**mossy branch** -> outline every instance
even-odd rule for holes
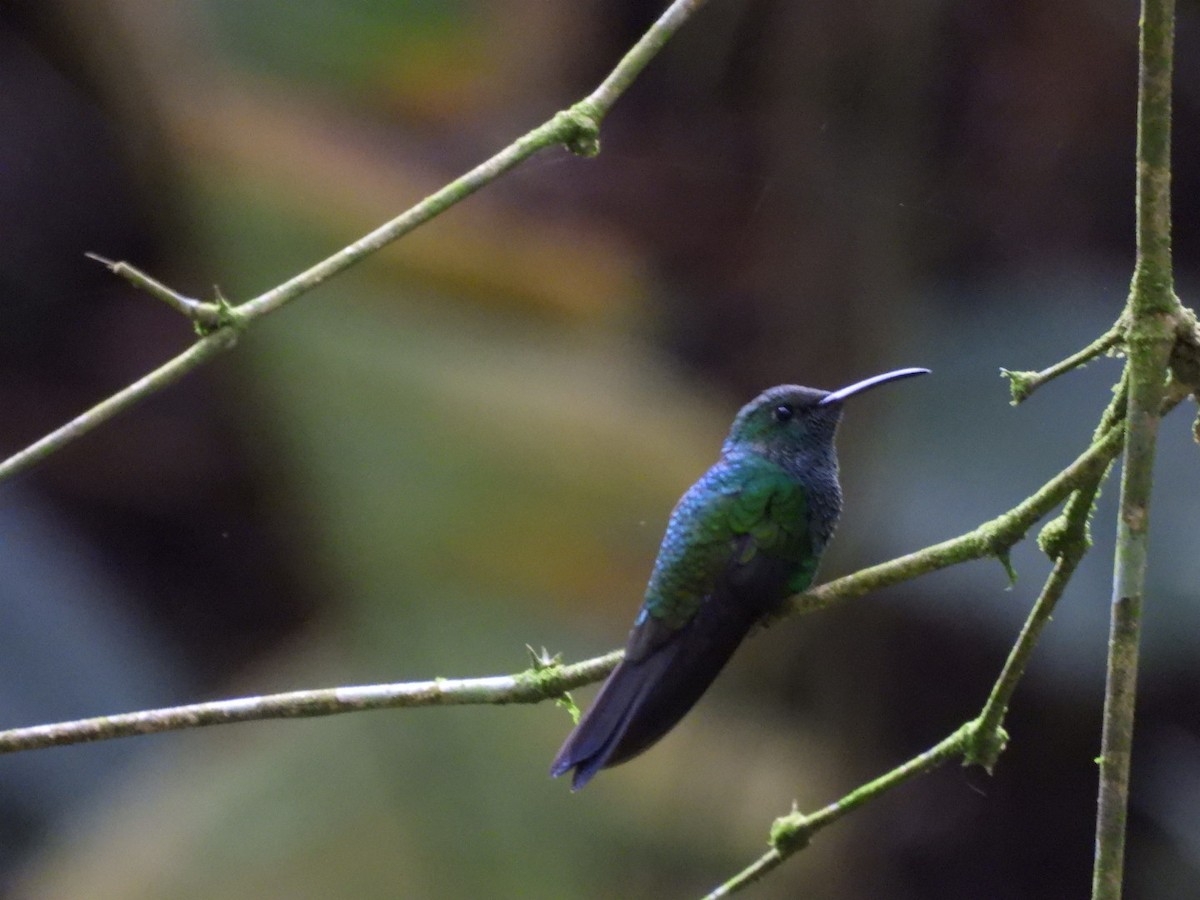
[[[965,725],[957,731],[928,750],[882,776],[864,785],[837,801],[812,814],[804,814],[794,808],[790,813],[775,820],[770,830],[770,849],[753,863],[706,895],[704,900],[727,897],[739,892],[762,878],[795,853],[805,848],[815,833],[853,810],[908,780],[932,770],[961,754],[969,725]]]
[[[815,833],[849,812],[913,778],[957,758],[965,765],[978,765],[991,773],[1008,740],[1003,724],[1012,697],[1041,634],[1083,556],[1090,547],[1090,520],[1098,492],[1123,441],[1123,415],[1126,399],[1122,381],[1104,414],[1091,447],[1032,497],[1005,514],[959,538],[829,583],[796,599],[799,609],[819,608],[863,592],[861,576],[874,572],[869,580],[889,584],[917,575],[967,549],[987,556],[988,537],[1023,535],[1030,525],[1026,517],[1038,510],[1044,516],[1049,497],[1068,498],[1062,514],[1044,527],[1039,544],[1055,562],[979,715],[926,751],[815,813],[805,814],[797,810],[776,820],[770,831],[770,850],[709,894],[705,899],[730,896],[765,876],[788,857],[805,848]],[[1160,414],[1165,414],[1187,396],[1187,386],[1174,385],[1161,401]],[[816,604],[807,599],[827,591]]]
[[[203,335],[195,344],[163,365],[0,463],[0,481],[22,472],[150,396],[157,393],[236,344],[237,333],[261,317],[275,311],[439,215],[541,151],[559,145],[579,155],[592,156],[599,152],[599,128],[614,104],[687,19],[704,4],[704,0],[675,0],[592,93],[521,137],[478,166],[380,227],[301,273],[258,296],[232,307],[221,298],[207,304],[176,292],[125,262],[116,262],[89,253],[115,273],[164,302],[191,320]]]
[[[1141,3],[1136,165],[1137,258],[1125,317],[1128,321],[1126,379],[1129,387],[1116,544],[1099,781],[1092,900],[1117,900],[1121,897],[1140,634],[1149,531],[1149,513],[1157,432],[1168,369],[1189,320],[1174,292],[1171,243],[1170,158],[1174,16],[1174,0],[1145,0]]]
[[[534,667],[514,675],[315,689],[134,712],[0,731],[0,754],[214,725],[270,719],[314,717],[375,709],[434,705],[531,703],[561,698],[566,691],[603,679],[622,657],[620,650],[565,666],[551,659],[535,659]],[[894,584],[954,563],[963,546],[970,551],[965,560],[997,552],[997,539],[1017,541],[1034,522],[1072,493],[1098,480],[1120,448],[1121,429],[1111,427],[1090,449],[1014,510],[963,536],[828,583],[792,599],[788,613],[813,611],[861,596],[878,583]],[[1164,401],[1172,406],[1185,396],[1181,387]]]
[[[775,820],[769,831],[769,850],[747,867],[706,895],[706,900],[733,895],[764,876],[792,855],[806,847],[817,832],[850,812],[914,778],[958,758],[965,764],[976,764],[991,772],[1007,741],[1003,725],[1009,702],[1043,627],[1050,617],[1086,548],[1084,540],[1078,540],[1057,561],[1027,619],[979,716],[965,723],[936,745],[816,812],[805,814],[794,808],[792,812]],[[1086,530],[1087,512],[1077,508],[1070,527],[1080,539]]]
[[[1036,642],[1089,545],[1088,524],[1098,491],[1118,453],[1124,452],[1100,775],[1093,900],[1120,900],[1139,638],[1148,536],[1148,514],[1157,428],[1161,416],[1190,393],[1200,399],[1200,328],[1193,313],[1181,305],[1173,290],[1170,220],[1170,127],[1174,0],[1142,0],[1137,163],[1137,262],[1127,307],[1112,328],[1083,349],[1041,372],[1003,372],[1010,380],[1015,404],[1049,381],[1120,345],[1128,357],[1123,379],[1088,448],[1072,464],[1011,510],[956,538],[832,581],[791,599],[779,616],[820,609],[962,562],[994,556],[1007,567],[1009,550],[1056,507],[1065,508],[1042,532],[1041,545],[1055,563],[979,715],[924,752],[812,814],[793,809],[770,828],[768,852],[708,896],[725,897],[763,877],[805,846],[816,832],[895,787],[956,758],[992,770],[1005,744],[1004,718]],[[298,275],[239,305],[187,298],[126,263],[93,257],[186,317],[201,335],[191,348],[0,464],[0,481],[21,472],[233,346],[240,331],[446,211],[544,149],[560,145],[583,157],[598,154],[600,125],[619,97],[704,0],[676,0],[593,92],[400,215]],[[321,716],[372,709],[446,705],[531,703],[564,698],[568,690],[603,679],[621,659],[621,650],[570,665],[541,657],[527,670],[511,675],[318,689],[210,702],[1,731],[0,754],[236,722]]]
[[[1113,426],[1108,429],[1078,458],[1028,498],[1010,510],[962,535],[921,550],[831,581],[792,598],[783,614],[815,610],[957,564],[984,558],[1005,556],[1026,534],[1030,528],[1065,500],[1072,492],[1097,480],[1120,451],[1123,435],[1120,427]]]
[[[1000,368],[1000,374],[1009,380],[1012,406],[1019,405],[1043,385],[1063,374],[1084,365],[1097,356],[1111,350],[1119,344],[1125,335],[1125,324],[1119,320],[1109,331],[1076,353],[1057,363],[1041,371],[1019,371]]]
[[[437,678],[427,681],[328,688],[231,699],[0,731],[0,754],[241,722],[275,719],[309,718],[359,711],[400,708],[484,704],[530,704],[563,697],[567,691],[602,679],[617,665],[623,653],[618,651],[567,666],[550,659],[536,660],[530,668],[516,674],[476,678]]]

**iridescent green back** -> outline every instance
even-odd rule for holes
[[[813,579],[823,541],[814,542],[810,525],[808,493],[803,482],[771,460],[754,452],[728,453],[686,492],[674,509],[647,588],[641,625],[647,615],[671,630],[683,626],[722,583],[738,580],[738,570],[748,573],[772,571],[765,584],[747,584],[747,593],[772,594],[754,598],[765,609],[792,593],[805,589]]]

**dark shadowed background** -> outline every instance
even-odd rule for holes
[[[956,534],[1020,501],[1085,447],[1120,365],[1102,358],[1013,409],[997,368],[1041,369],[1101,334],[1122,307],[1132,266],[1136,5],[1083,0],[917,4],[711,0],[613,110],[594,161],[551,151],[251,331],[237,351],[0,488],[0,728],[292,687],[514,672],[527,664],[526,643],[583,659],[622,643],[673,501],[713,459],[734,411],[760,389],[785,380],[829,388],[900,365],[931,366],[934,376],[873,393],[850,407],[840,437],[846,512],[821,574],[828,578]],[[546,769],[571,722],[556,706],[398,711],[232,727],[11,756],[0,760],[0,891],[25,898],[691,897],[759,855],[775,815],[822,805],[933,744],[978,710],[1049,567],[1029,541],[1013,555],[1021,577],[1011,591],[998,562],[976,563],[776,627],[749,642],[696,711],[652,752],[574,795]],[[247,299],[342,247],[591,90],[665,4],[643,0],[341,0],[0,0],[0,451],[13,452],[184,348],[192,337],[182,318],[83,257],[86,250],[130,261],[191,296]],[[761,897],[1032,900],[1085,896],[1089,879],[1113,525],[1112,486],[1097,518],[1097,543],[1048,629],[1008,720],[1012,740],[993,777],[953,765],[910,784],[830,829],[753,894]],[[1183,409],[1164,423],[1156,493],[1128,864],[1129,898],[1193,898],[1200,869],[1200,456]],[[1195,304],[1200,231],[1200,10],[1185,1],[1178,20],[1175,199],[1178,289]]]

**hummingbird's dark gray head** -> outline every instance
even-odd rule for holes
[[[723,452],[739,449],[753,449],[769,454],[773,451],[789,452],[825,444],[831,444],[842,410],[842,403],[821,404],[829,392],[797,385],[780,385],[768,389],[744,406],[736,416],[723,448]]]
[[[777,453],[791,454],[796,452],[831,447],[845,400],[849,397],[890,381],[928,373],[926,368],[907,368],[871,377],[831,392],[795,385],[781,385],[768,389],[742,408],[736,416],[723,448],[725,453],[738,449],[754,449],[768,454]]]

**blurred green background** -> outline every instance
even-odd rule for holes
[[[822,572],[827,578],[961,532],[1025,497],[1084,447],[1119,364],[1101,359],[1012,410],[997,367],[1042,368],[1097,336],[1121,309],[1131,267],[1136,7],[1085,2],[922,4],[713,0],[669,45],[607,119],[597,160],[551,151],[253,329],[235,352],[0,489],[0,711],[6,726],[298,687],[513,672],[527,665],[526,643],[584,659],[623,642],[673,501],[713,460],[734,411],[761,388],[784,381],[830,388],[899,365],[930,365],[935,377],[864,398],[849,413],[840,437],[847,510]],[[759,854],[774,816],[824,804],[936,742],[979,708],[1048,567],[1031,545],[1020,547],[1013,591],[997,563],[977,563],[773,629],[749,642],[701,705],[659,747],[574,796],[546,770],[571,721],[557,706],[412,710],[222,728],[0,759],[0,891],[25,898],[686,897],[707,890]],[[391,217],[591,90],[665,5],[641,0],[301,0],[2,0],[0,7],[0,396],[9,453],[186,347],[187,324],[83,257],[85,250],[133,262],[187,294],[245,299],[286,279]],[[1008,724],[1014,740],[993,776],[949,766],[832,827],[753,896],[824,898],[1082,897],[1089,879],[1112,529],[1111,496],[1097,518],[1097,544],[1041,645]],[[1163,427],[1130,844],[1129,897],[1192,898],[1200,864],[1200,714],[1198,453],[1181,412]],[[1185,3],[1179,19],[1176,203],[1180,295],[1194,299],[1200,235],[1200,17]]]

